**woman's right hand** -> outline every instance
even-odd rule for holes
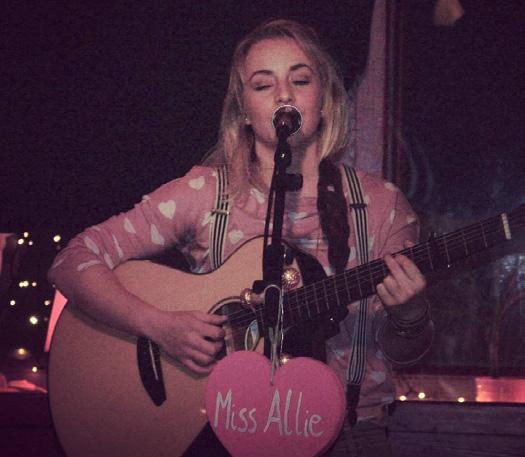
[[[216,362],[215,356],[223,348],[225,332],[222,326],[226,321],[228,317],[197,311],[178,311],[174,312],[162,311],[158,316],[158,320],[152,324],[151,338],[170,356],[176,359],[186,367],[197,374],[205,375],[209,373]]]

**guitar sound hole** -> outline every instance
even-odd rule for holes
[[[230,301],[225,303],[215,310],[214,314],[221,315],[225,315],[229,318],[227,322],[224,326],[226,333],[224,346],[218,354],[216,358],[220,360],[230,353],[241,350],[254,350],[259,340],[259,336],[258,327],[255,314],[249,309],[242,305],[240,301]]]

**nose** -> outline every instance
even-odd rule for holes
[[[293,89],[287,81],[284,81],[277,84],[276,100],[278,104],[290,104],[293,100]]]

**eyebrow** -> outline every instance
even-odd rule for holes
[[[295,64],[290,67],[290,71],[294,71],[298,70],[302,68],[306,68],[310,70],[313,73],[315,73],[312,68],[308,65],[303,63],[297,63],[299,64]],[[263,70],[258,70],[253,73],[247,81],[251,81],[253,77],[260,74],[267,75],[271,75],[274,73],[270,70],[269,70],[261,69]]]

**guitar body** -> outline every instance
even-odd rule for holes
[[[204,400],[206,377],[194,375],[174,359],[161,355],[162,370],[167,399],[159,406],[155,405],[142,385],[137,362],[137,339],[94,321],[68,303],[60,318],[53,337],[49,366],[49,386],[51,410],[56,431],[63,447],[69,457],[118,456],[133,457],[177,457],[183,454],[207,422]],[[147,261],[129,261],[118,267],[115,271],[123,285],[133,293],[161,309],[175,311],[192,309],[213,313],[217,312],[231,314],[239,324],[237,328],[227,327],[226,352],[230,353],[237,350],[254,349],[262,352],[263,342],[253,330],[256,321],[254,312],[240,304],[239,297],[244,289],[251,287],[254,281],[262,277],[260,254],[262,250],[262,238],[257,238],[246,243],[219,269],[206,275],[193,275]]]

